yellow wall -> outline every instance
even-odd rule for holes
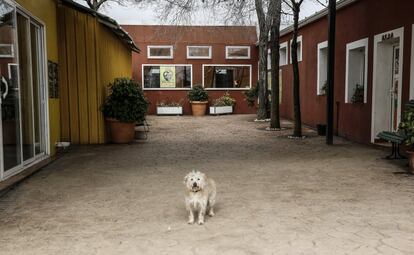
[[[58,62],[58,48],[57,25],[57,16],[56,5],[55,0],[16,0],[16,2],[22,6],[24,10],[29,12],[32,15],[44,23],[45,27],[46,35],[46,42],[47,50],[46,48],[47,59],[56,63]],[[50,131],[49,129],[51,155],[55,155],[55,142],[60,141],[60,128],[59,99],[49,99],[49,121]]]
[[[91,144],[104,143],[106,139],[104,118],[99,109],[105,98],[107,85],[117,77],[131,77],[131,51],[107,28],[98,22],[95,17],[72,9],[63,5],[58,8],[59,28],[60,82],[61,88],[61,116],[62,140],[70,141],[74,144]]]

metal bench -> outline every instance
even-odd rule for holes
[[[382,139],[384,140],[392,143],[392,151],[390,155],[385,158],[387,159],[404,159],[405,157],[400,154],[400,146],[406,139],[406,137],[404,133],[400,131],[401,132],[396,132],[382,131],[384,132],[380,132],[377,136]]]
[[[393,132],[387,131],[381,131],[377,136],[382,139],[384,140],[392,143],[392,151],[390,155],[385,158],[388,159],[404,159],[407,157],[402,156],[400,153],[400,145],[406,140],[406,136],[404,132],[402,131]],[[414,112],[414,100],[410,100],[405,106],[406,111],[407,110],[413,110]]]

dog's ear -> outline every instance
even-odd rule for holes
[[[189,177],[189,174],[187,174],[184,178],[183,183],[186,184]]]

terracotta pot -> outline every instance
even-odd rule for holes
[[[113,119],[106,119],[107,123],[109,124],[111,137],[111,141],[114,143],[119,144],[130,143],[134,140],[135,132],[135,122],[121,122],[117,120]]]
[[[409,169],[410,173],[413,173],[414,175],[414,151],[407,150],[406,152],[408,156]]]
[[[207,113],[206,112],[208,101],[192,101],[191,104],[192,112],[193,116],[203,116]]]

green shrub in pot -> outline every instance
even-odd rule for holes
[[[205,102],[208,101],[209,97],[207,91],[200,85],[195,85],[188,93],[188,98],[190,102],[197,101],[201,102]]]
[[[116,143],[127,143],[132,141],[134,136],[134,130],[135,124],[144,121],[148,108],[148,103],[141,88],[137,82],[129,78],[116,78],[109,86],[109,95],[105,100],[104,104],[101,106],[101,110],[111,127],[111,131],[112,141]]]

